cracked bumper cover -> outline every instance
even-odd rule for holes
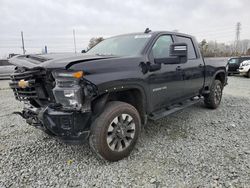
[[[51,135],[61,138],[63,140],[71,142],[78,141],[85,141],[88,137],[90,132],[89,128],[91,123],[91,112],[84,112],[84,113],[77,111],[66,111],[59,109],[55,109],[48,106],[44,108],[36,108],[29,106],[31,107],[25,107],[22,113],[22,117],[26,119],[27,123],[43,130]]]

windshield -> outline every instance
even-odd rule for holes
[[[134,56],[138,55],[142,51],[150,37],[151,37],[151,34],[141,34],[137,35],[128,35],[113,37],[105,40],[99,43],[88,51],[87,54],[102,55],[107,55],[126,56]]]
[[[238,59],[237,59],[233,58],[235,59],[231,59],[227,62],[230,64],[234,64],[238,63]]]

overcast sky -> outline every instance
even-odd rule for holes
[[[241,39],[250,39],[250,0],[135,0],[71,0],[0,0],[0,58],[5,56],[10,53],[22,53],[20,31],[24,32],[25,47],[28,53],[40,53],[46,44],[49,52],[53,52],[74,51],[73,32],[75,28],[77,51],[86,48],[88,42],[91,37],[101,36],[106,37],[123,33],[144,31],[147,26],[152,30],[166,30],[171,31],[176,30],[196,36],[199,41],[205,38],[208,40],[215,40],[219,42],[229,42],[235,39],[236,22],[241,22]]]

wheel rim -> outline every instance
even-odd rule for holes
[[[135,135],[135,126],[134,119],[128,114],[122,114],[120,115],[115,117],[108,127],[107,136],[107,143],[109,147],[112,151],[120,151],[118,152],[125,150],[131,143]]]
[[[215,91],[214,100],[216,104],[219,104],[221,99],[222,93],[222,88],[219,86],[221,85],[217,85],[215,89]]]

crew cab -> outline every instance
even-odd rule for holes
[[[22,55],[14,57],[9,61],[16,66],[15,73],[11,75],[10,87],[13,89],[16,99],[25,103],[23,111],[18,113],[27,120],[28,124],[41,129],[47,133],[68,142],[79,142],[88,141],[92,149],[100,157],[109,161],[116,161],[128,156],[133,149],[138,139],[142,125],[146,124],[148,120],[156,120],[196,103],[202,99],[208,108],[216,109],[221,101],[223,89],[227,82],[227,70],[226,63],[216,62],[204,62],[195,38],[189,35],[179,33],[162,31],[156,32],[147,30],[144,32],[121,35],[109,38],[101,42],[83,54],[58,54],[36,55]]]
[[[11,63],[10,65],[7,59],[5,60],[0,60],[0,80],[9,79],[11,74],[14,72],[15,66],[14,67]]]

